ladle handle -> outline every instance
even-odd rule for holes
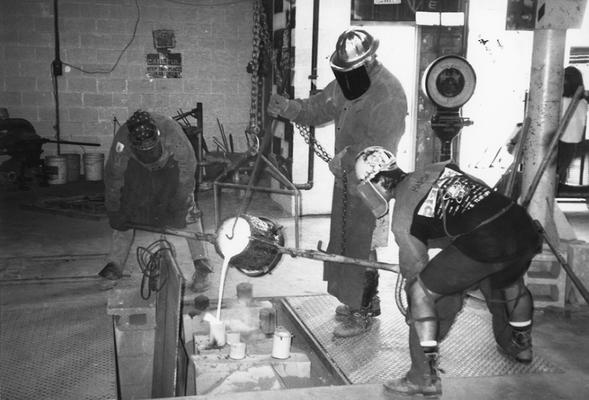
[[[205,241],[215,244],[217,240],[217,236],[216,234],[196,232],[170,228],[164,227],[163,228],[146,225],[138,224],[133,223],[129,225],[130,228],[135,229],[143,230],[145,231],[171,235],[176,236]]]
[[[307,250],[284,247],[273,242],[259,237],[254,237],[253,239],[260,241],[273,246],[281,253],[290,255],[292,257],[300,257],[343,264],[348,264],[353,266],[357,266],[361,268],[370,268],[384,270],[399,273],[399,266],[395,264],[391,264],[344,256],[325,252],[319,249],[322,244],[318,243],[318,250],[307,249]]]

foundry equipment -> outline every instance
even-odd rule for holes
[[[220,255],[229,254],[236,254],[229,265],[251,277],[258,277],[271,273],[279,262],[283,254],[287,254],[294,258],[299,257],[337,263],[350,263],[362,268],[372,268],[399,273],[398,265],[373,261],[334,254],[326,252],[321,249],[322,243],[319,241],[317,250],[285,247],[282,227],[263,217],[243,214],[236,219],[231,217],[222,223],[216,233],[202,233],[170,228],[161,228],[150,226],[134,224],[130,227],[136,229],[194,239],[207,241],[213,244]]]
[[[464,126],[468,126],[472,124],[471,120],[460,115],[460,109],[473,95],[476,84],[476,76],[473,68],[464,58],[454,55],[446,55],[436,59],[426,68],[422,80],[422,90],[435,105],[436,110],[430,121],[432,129],[441,142],[441,150],[440,161],[452,159],[452,141],[461,131]]]

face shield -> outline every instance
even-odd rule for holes
[[[382,185],[381,181],[375,185],[372,181],[380,172],[387,171],[393,171],[397,169],[396,159],[393,153],[380,146],[370,146],[361,151],[356,157],[355,168],[355,175],[360,182],[357,186],[357,190],[364,203],[368,206],[377,219],[385,216],[388,212],[389,206],[387,190]]]
[[[375,53],[379,45],[379,41],[366,31],[359,28],[356,27],[345,30],[339,37],[334,52],[330,58],[330,65],[337,81],[345,97],[349,100],[353,100],[359,97],[367,91],[370,86],[370,80],[367,68],[368,65],[372,64],[376,56]]]
[[[373,214],[376,218],[380,218],[384,216],[388,213],[389,209],[389,203],[371,181],[364,181],[357,185],[357,190],[365,205],[370,208]]]
[[[369,89],[370,85],[370,79],[365,65],[362,65],[355,69],[347,71],[343,71],[332,67],[332,70],[339,85],[345,97],[349,100],[353,100],[359,97]]]

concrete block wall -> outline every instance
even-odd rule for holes
[[[136,109],[141,108],[172,116],[180,109],[187,111],[195,107],[197,102],[203,102],[204,134],[209,146],[213,147],[212,136],[220,136],[216,118],[223,124],[226,133],[233,133],[236,150],[246,150],[244,132],[249,122],[251,79],[246,70],[252,51],[252,1],[227,2],[177,2],[162,0],[60,0],[58,4],[60,57],[65,64],[63,74],[57,77],[60,108],[60,135],[62,139],[100,143],[100,149],[87,147],[87,151],[108,152],[114,131],[114,117],[122,124]],[[55,54],[53,0],[1,0],[0,5],[0,90],[0,106],[8,109],[10,117],[29,119],[41,137],[55,138],[55,107],[51,67]],[[175,32],[176,46],[171,52],[182,54],[182,79],[150,79],[147,75],[146,54],[155,53],[152,30],[169,29]],[[82,153],[80,146],[62,146],[61,152]],[[55,154],[57,145],[45,144],[44,155]]]

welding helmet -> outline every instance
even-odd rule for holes
[[[363,29],[351,28],[342,33],[339,37],[336,44],[336,48],[330,59],[330,65],[337,81],[345,97],[350,100],[356,99],[366,92],[370,86],[370,79],[368,73],[367,67],[375,58],[375,53],[379,45],[379,41]]]
[[[130,145],[136,155],[142,162],[149,163],[157,161],[161,155],[160,134],[159,130],[152,117],[147,111],[138,110],[127,120],[126,124],[129,131],[129,135]]]
[[[378,173],[385,171],[392,171],[398,168],[394,154],[380,146],[371,146],[363,150],[356,156],[355,165],[355,170],[356,176],[360,183],[358,184],[357,189],[363,201],[370,209],[377,219],[382,217],[388,213],[389,203],[383,194],[385,190],[381,185],[375,186],[372,180],[376,177]]]

